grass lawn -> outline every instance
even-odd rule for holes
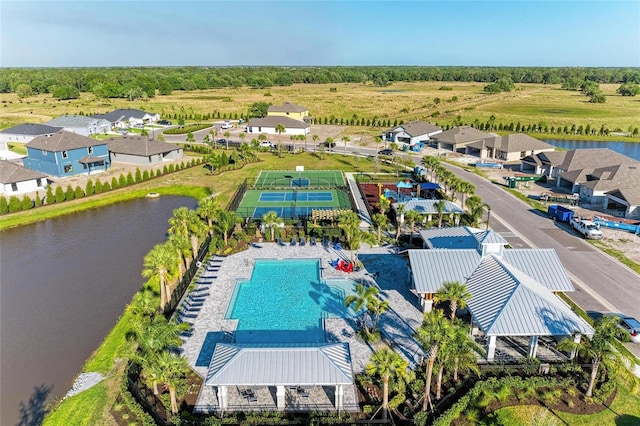
[[[444,82],[397,82],[388,87],[379,87],[369,84],[298,84],[284,87],[276,86],[267,89],[231,88],[183,92],[179,90],[167,96],[157,96],[146,101],[139,100],[131,102],[123,99],[97,100],[92,94],[84,93],[77,100],[57,101],[46,95],[40,95],[21,100],[14,94],[0,94],[3,107],[0,111],[0,121],[4,128],[26,122],[41,123],[63,114],[104,113],[117,108],[137,108],[159,113],[164,116],[174,113],[185,114],[208,114],[219,112],[230,117],[246,113],[250,105],[256,102],[266,102],[274,105],[291,102],[307,107],[312,116],[322,118],[331,116],[347,119],[358,117],[409,121],[419,119],[445,124],[452,123],[459,115],[464,122],[472,123],[476,119],[485,122],[493,115],[498,123],[537,123],[543,121],[550,126],[590,125],[598,129],[604,124],[611,130],[618,129],[624,131],[638,126],[637,118],[640,114],[640,103],[636,97],[623,97],[615,93],[619,85],[601,83],[600,87],[606,98],[605,104],[590,104],[587,97],[576,91],[561,90],[559,85],[517,84],[515,91],[498,94],[483,93],[484,83]],[[366,126],[353,129],[355,133],[366,131]],[[439,90],[443,86],[449,87],[453,90]]]

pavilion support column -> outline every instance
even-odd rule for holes
[[[531,358],[535,358],[537,354],[538,342],[538,336],[531,336],[529,342],[529,347],[528,356]]]
[[[425,294],[420,299],[420,303],[423,309],[423,312],[426,313],[431,312],[431,311],[433,307],[433,301],[430,294]]]
[[[280,411],[284,411],[285,407],[285,386],[281,385],[278,385],[277,388],[276,395],[276,399],[277,409]]]
[[[226,386],[219,386],[218,385],[217,390],[218,403],[221,410],[226,410],[228,407],[228,387]]]
[[[492,362],[494,361],[496,345],[497,337],[498,336],[492,335],[489,338],[486,353],[487,351],[486,359],[487,361]]]
[[[335,398],[335,407],[338,412],[342,411],[343,410],[344,402],[344,386],[342,385],[336,385]]]
[[[576,349],[573,350],[570,354],[570,359],[572,360],[576,357],[577,353],[577,346],[581,341],[581,335],[580,333],[576,333],[574,336],[574,342],[576,345]]]

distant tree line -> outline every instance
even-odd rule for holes
[[[167,95],[176,90],[199,90],[217,88],[237,88],[246,86],[260,89],[276,86],[288,86],[294,84],[364,83],[371,82],[379,86],[385,86],[395,82],[439,81],[446,82],[474,82],[487,83],[485,90],[492,92],[509,90],[516,83],[560,84],[579,85],[586,81],[602,84],[640,84],[640,68],[585,68],[519,67],[428,67],[406,66],[365,66],[361,67],[171,67],[123,68],[0,68],[0,93],[15,93],[22,98],[36,94],[50,93],[55,99],[69,99],[78,98],[81,92],[89,92],[101,98],[123,98],[131,100],[155,97],[156,93]]]

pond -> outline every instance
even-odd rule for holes
[[[165,240],[168,223],[174,209],[182,206],[195,207],[196,201],[187,197],[168,196],[155,199],[138,199],[67,215],[33,224],[0,231],[0,407],[0,425],[14,425],[26,414],[28,420],[34,417],[28,411],[62,398],[70,388],[88,358],[115,324],[126,305],[144,282],[141,274],[144,257],[154,245]]]
[[[608,148],[619,153],[627,156],[635,160],[640,161],[640,143],[633,142],[611,141],[570,140],[558,139],[543,139],[544,142],[551,144],[559,148],[568,150],[590,148]]]

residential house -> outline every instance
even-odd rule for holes
[[[437,205],[440,201],[444,203],[443,216],[448,216],[451,223],[459,224],[461,216],[465,214],[465,211],[458,205],[448,200],[424,199],[413,199],[405,202],[392,203],[392,207],[396,213],[396,218],[399,210],[401,212],[399,216],[400,223],[404,223],[404,215],[409,211],[414,210],[423,215],[423,221],[430,221],[434,219],[438,219],[439,215]]]
[[[175,160],[183,157],[183,149],[175,144],[152,140],[146,137],[138,136],[124,136],[111,138],[104,140],[107,144],[111,162],[133,164],[145,166],[151,166],[162,162],[166,160]]]
[[[0,193],[7,195],[16,195],[45,189],[48,183],[46,175],[36,171],[31,170],[22,166],[9,161],[0,160]]]
[[[264,133],[267,134],[277,134],[276,129],[278,125],[284,126],[285,131],[281,134],[286,135],[308,135],[310,132],[310,126],[308,123],[284,116],[269,116],[261,118],[254,118],[250,119],[247,125],[247,133],[254,134]]]
[[[30,169],[44,173],[51,176],[64,177],[85,173],[90,174],[107,170],[110,164],[107,143],[64,130],[49,136],[39,136],[26,144],[27,156],[23,161],[24,166]]]
[[[455,152],[465,152],[466,146],[472,143],[481,141],[494,136],[493,134],[486,133],[469,126],[458,126],[433,136],[434,141],[433,144],[439,149],[446,149]]]
[[[506,162],[517,161],[529,155],[534,155],[543,152],[555,151],[555,147],[551,145],[521,133],[502,136],[496,136],[470,143],[465,148],[465,154],[477,156],[481,159],[492,159],[501,160]]]
[[[285,117],[300,121],[305,121],[305,119],[309,117],[309,113],[307,108],[288,102],[286,102],[281,105],[272,105],[268,107],[267,114],[268,117]]]
[[[0,131],[0,151],[8,150],[8,143],[12,142],[23,143],[28,143],[37,136],[50,135],[62,130],[62,127],[56,127],[40,124],[25,123],[19,125],[4,129]]]
[[[564,189],[570,193],[577,193],[582,201],[594,204],[600,204],[606,213],[627,218],[640,218],[640,162],[606,148],[580,149],[561,152],[545,152],[528,156],[522,159],[520,169],[523,171],[543,174],[554,180],[557,186]]]
[[[96,114],[91,117],[107,120],[110,123],[112,128],[126,128],[155,123],[160,119],[160,115],[156,113],[151,113],[136,109],[117,109],[105,114]]]
[[[61,127],[63,130],[85,136],[101,134],[105,134],[111,130],[111,125],[107,120],[85,116],[77,115],[65,115],[56,118],[45,123],[46,125],[56,127]]]
[[[427,143],[433,136],[442,133],[442,128],[427,122],[421,121],[412,121],[385,131],[382,135],[384,141],[413,146],[419,142],[423,142]]]
[[[476,334],[482,332],[486,338],[486,354],[488,362],[496,360],[497,339],[528,338],[528,356],[536,357],[539,339],[569,337],[594,334],[594,330],[587,322],[573,312],[568,305],[553,293],[575,290],[555,250],[551,249],[506,249],[507,241],[495,232],[466,227],[456,227],[420,231],[426,250],[408,250],[412,278],[412,285],[425,312],[432,309],[434,295],[445,282],[458,282],[466,285],[471,297],[468,303],[468,308]]]

